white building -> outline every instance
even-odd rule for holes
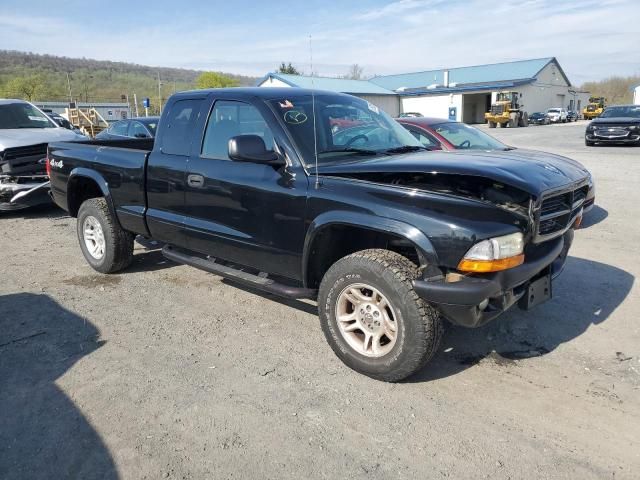
[[[392,116],[397,117],[400,112],[399,96],[394,92],[386,89],[368,81],[323,77],[310,77],[306,76],[274,73],[269,73],[258,82],[257,86],[262,87],[288,87],[311,88],[336,92],[347,93],[362,98],[379,107]]]
[[[488,111],[498,92],[505,91],[517,91],[520,95],[520,103],[528,113],[543,111],[553,107],[563,107],[569,110],[579,111],[588,103],[589,93],[580,91],[573,87],[555,57],[428,71],[415,73],[374,77],[371,82],[400,94],[401,110],[405,112],[417,112],[426,116],[450,118],[467,123],[484,123],[484,113]]]
[[[125,102],[77,102],[77,108],[95,108],[102,117],[109,122],[129,118],[131,117],[131,112],[129,104]],[[33,104],[42,109],[50,110],[56,113],[63,114],[69,106],[69,102],[49,101],[35,101]]]
[[[577,90],[571,83],[554,57],[526,60],[494,64],[434,70],[395,75],[377,76],[367,81],[317,77],[312,80],[315,88],[353,94],[366,99],[394,116],[404,112],[416,112],[428,117],[449,118],[467,123],[484,123],[484,113],[488,111],[498,92],[505,91],[515,91],[521,94],[523,109],[529,113],[546,110],[553,107],[562,107],[580,112],[588,102],[589,93]],[[259,82],[259,87],[284,86],[312,88],[311,77],[270,73]]]

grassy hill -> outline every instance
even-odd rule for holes
[[[155,107],[158,101],[158,74],[162,83],[161,90],[163,102],[175,91],[195,88],[197,78],[203,71],[176,68],[154,67],[121,62],[101,61],[83,58],[71,58],[4,50],[0,50],[0,97],[19,97],[38,101],[49,100],[69,101],[69,91],[67,77],[68,73],[72,97],[78,101],[121,101],[121,95],[128,95],[132,103],[135,92],[140,103],[143,97],[149,97]],[[254,85],[257,78],[225,73],[243,86]]]
[[[633,99],[633,95],[632,88],[640,84],[640,76],[622,77],[614,76],[597,82],[588,82],[582,85],[581,89],[591,92],[592,95],[597,97],[604,96],[607,100],[607,105],[632,103]]]

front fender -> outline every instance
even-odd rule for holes
[[[314,239],[323,229],[332,225],[347,225],[396,235],[405,239],[413,244],[417,249],[421,265],[439,265],[437,255],[431,242],[425,234],[415,227],[402,221],[377,216],[365,213],[346,211],[332,211],[321,214],[313,220],[305,236],[302,267],[302,278],[307,282],[309,258]]]

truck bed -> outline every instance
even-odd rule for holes
[[[82,176],[88,176],[96,181],[112,198],[118,218],[123,227],[135,233],[146,235],[148,233],[144,220],[144,214],[146,207],[145,182],[145,168],[149,153],[153,149],[154,139],[125,139],[121,140],[97,140],[73,142],[58,142],[49,144],[48,157],[51,168],[51,191],[56,203],[74,214],[79,207],[72,196],[67,194],[68,187],[73,184],[75,178],[81,181]]]

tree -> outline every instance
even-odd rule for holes
[[[590,92],[592,96],[598,97],[602,96],[607,99],[607,105],[631,103],[633,95],[632,88],[636,85],[640,83],[640,76],[622,77],[614,76],[600,81],[584,83],[580,89]]]
[[[362,66],[361,68],[358,64],[354,64],[350,66],[349,71],[347,78],[355,80],[359,80],[362,79],[363,70]]]
[[[5,88],[8,96],[12,96],[21,97],[29,101],[33,101],[38,97],[42,98],[47,90],[47,84],[46,79],[43,75],[36,74],[28,76],[15,77],[8,82]]]
[[[238,86],[238,82],[234,79],[228,76],[218,72],[204,72],[197,77],[196,84],[197,88],[201,89],[212,88],[218,88],[233,87]]]
[[[278,73],[285,74],[297,75],[301,75],[300,71],[299,71],[293,66],[291,62],[289,62],[287,66],[283,61],[278,69]]]

